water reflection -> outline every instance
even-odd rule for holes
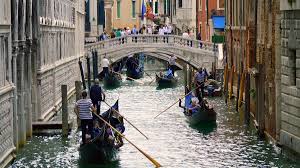
[[[196,124],[190,124],[189,126],[194,129],[198,131],[200,133],[204,135],[207,135],[211,133],[212,132],[216,131],[217,127],[217,123],[215,121],[213,122],[204,122]]]

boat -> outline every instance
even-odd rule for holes
[[[127,68],[126,74],[128,78],[129,76],[128,80],[130,78],[135,79],[139,79],[143,77],[144,73],[142,68],[138,67],[139,68],[131,69]]]
[[[117,73],[111,72],[103,78],[103,83],[106,88],[112,88],[120,86],[122,79],[121,75]]]
[[[215,80],[211,79],[210,79],[205,83],[204,92],[204,96],[209,96],[213,97],[222,96],[222,88],[221,83]]]
[[[175,75],[173,75],[171,70],[169,69],[165,75],[162,74],[158,75],[156,73],[156,81],[159,87],[172,87],[176,85],[178,81],[176,77],[173,76]]]
[[[85,163],[104,163],[112,161],[116,159],[117,157],[117,152],[119,148],[123,146],[123,141],[121,137],[116,134],[111,134],[111,135],[108,133],[114,132],[107,125],[102,122],[101,121],[101,120],[96,119],[95,118],[94,123],[98,123],[103,126],[98,130],[100,130],[96,136],[95,134],[95,138],[90,141],[89,143],[82,145],[80,145],[79,150],[79,156],[80,162]],[[116,103],[110,109],[105,112],[101,114],[101,117],[110,122],[112,126],[119,130],[123,133],[125,130],[123,119],[123,118],[120,117],[116,118],[114,113],[113,115],[113,109],[116,109],[118,112],[118,101],[116,101]],[[94,133],[96,133],[94,127]]]
[[[202,122],[215,122],[216,120],[216,113],[212,107],[212,106],[208,104],[206,99],[202,99],[204,100],[198,104],[200,104],[200,107],[196,108],[193,110],[187,110],[192,107],[192,98],[194,97],[191,92],[186,96],[185,97],[185,103],[184,107],[181,106],[181,99],[179,102],[179,107],[180,107],[184,108],[184,114],[189,123],[193,125],[196,124],[198,124]]]

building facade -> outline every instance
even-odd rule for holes
[[[74,81],[79,80],[78,59],[84,55],[84,0],[77,1],[71,0],[27,0],[25,1],[13,0],[11,1],[0,1],[0,64],[2,69],[0,69],[1,76],[0,81],[0,109],[1,107],[0,132],[0,167],[6,166],[13,158],[16,151],[26,143],[27,138],[32,135],[32,121],[47,121],[58,111],[61,101],[60,86],[67,83],[70,94],[74,89]]]
[[[12,154],[15,150],[14,139],[14,126],[13,119],[16,106],[14,106],[15,100],[14,96],[15,94],[15,86],[13,82],[12,61],[13,60],[11,52],[12,45],[11,40],[11,34],[12,36],[11,27],[11,1],[1,1],[0,4],[0,107],[1,111],[0,116],[0,141],[2,142],[0,145],[0,167],[3,167],[14,158]]]
[[[288,2],[289,1],[280,0],[280,11],[282,12],[281,27],[281,40],[279,40],[281,43],[281,84],[282,88],[281,99],[281,106],[280,113],[281,111],[279,127],[280,133],[280,143],[284,146],[297,152],[300,153],[300,2],[296,0]]]
[[[204,0],[197,0],[197,33],[201,33],[201,40],[206,41],[212,41],[212,37],[214,34],[214,28],[213,23],[212,16],[224,16],[225,4],[225,0],[208,0],[210,1]]]
[[[142,24],[142,22],[140,17],[141,13],[142,4],[142,0],[115,0],[113,1],[112,14],[112,28],[115,29],[121,28],[128,27],[131,29],[136,25],[138,29]]]
[[[85,13],[86,11],[85,20],[85,28],[86,36],[97,36],[101,34],[105,29],[105,6],[105,0],[86,0],[85,3]]]

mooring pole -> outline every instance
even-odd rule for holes
[[[67,85],[63,85],[61,86],[62,100],[62,133],[63,137],[67,137],[68,135],[68,106],[67,89]]]
[[[79,81],[75,81],[75,88],[76,94],[75,92],[76,96],[76,103],[81,97],[81,90],[82,90],[81,86],[81,82]],[[79,118],[77,116],[77,126],[80,127],[81,123]]]
[[[82,61],[79,59],[78,63],[80,68],[81,77],[83,86],[83,89],[86,89],[85,80],[83,69]]]
[[[88,90],[90,90],[91,84],[91,73],[90,64],[90,60],[89,56],[86,57],[87,65],[87,73],[88,77],[87,75],[88,81]]]

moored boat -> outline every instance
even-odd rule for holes
[[[222,96],[222,88],[221,83],[215,80],[210,79],[205,83],[204,92],[204,96],[209,96],[213,97],[218,96]]]
[[[200,105],[200,107],[195,108],[192,110],[190,110],[192,106],[192,94],[191,92],[186,96],[185,97],[185,104],[183,108],[184,108],[184,114],[190,124],[196,124],[201,122],[212,121],[216,121],[216,113],[213,108],[209,105],[205,99],[203,101],[199,103]],[[181,100],[179,103],[180,108],[181,106]]]
[[[108,88],[116,87],[120,86],[122,78],[118,73],[114,73],[112,72],[110,73],[103,78],[103,82],[105,87]]]
[[[159,87],[172,87],[176,85],[178,81],[176,77],[173,76],[171,70],[168,70],[167,74],[165,75],[162,74],[158,75],[156,73],[156,81]]]
[[[87,163],[102,163],[109,162],[116,159],[118,150],[123,144],[122,138],[118,135],[113,132],[112,129],[105,124],[99,120],[94,120],[94,124],[99,123],[97,124],[102,125],[101,129],[94,126],[93,134],[94,132],[95,137],[88,143],[80,146],[79,150],[80,158],[80,162]],[[119,110],[118,109],[118,101],[117,101],[112,108],[102,114],[101,113],[101,117],[107,121],[109,121],[113,127],[119,130],[123,133],[125,130],[124,124],[123,122],[123,118],[119,117],[114,117],[117,115],[113,115],[113,109]]]

